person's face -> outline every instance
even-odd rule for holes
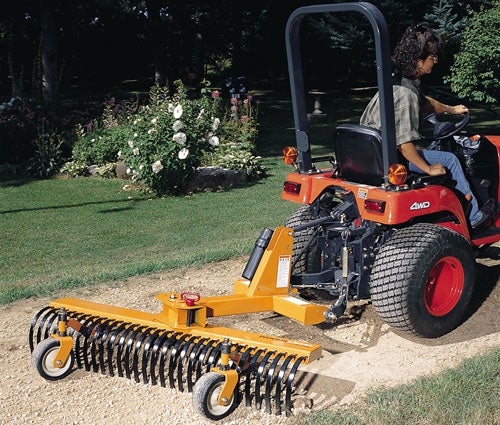
[[[429,55],[426,59],[422,60],[422,59],[417,60],[418,71],[419,73],[419,77],[423,75],[430,74],[432,70],[434,65],[438,62],[438,57],[434,55]]]

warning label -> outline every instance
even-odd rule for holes
[[[287,255],[288,256],[279,256],[279,262],[278,267],[276,287],[281,288],[287,287],[289,283],[290,273],[291,256]]]

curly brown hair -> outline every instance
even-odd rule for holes
[[[400,71],[402,76],[411,79],[416,79],[418,75],[418,60],[425,60],[429,55],[439,56],[443,49],[444,45],[443,39],[433,30],[421,24],[417,24],[406,29],[401,39],[393,51],[392,61],[395,67]]]

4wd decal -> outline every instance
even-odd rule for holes
[[[415,202],[410,206],[410,210],[416,210],[425,209],[429,208],[431,204],[430,203],[429,201],[425,201],[421,202]]]

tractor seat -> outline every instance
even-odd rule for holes
[[[376,186],[382,185],[384,174],[381,147],[381,134],[378,130],[365,126],[353,124],[341,124],[335,129],[334,148],[336,160],[339,166],[338,171],[340,177],[351,182]]]

